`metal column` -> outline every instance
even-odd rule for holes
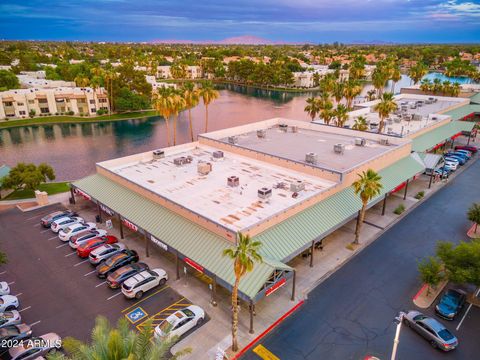
[[[74,191],[74,190],[71,186],[70,190],[72,202],[72,204],[76,204],[75,196]]]
[[[296,279],[296,272],[297,271],[293,270],[293,274],[292,287],[292,292],[291,301],[294,301],[295,299],[295,295]]]
[[[119,214],[118,217],[118,218],[120,226],[120,233],[121,239],[124,239],[124,234],[122,220]]]
[[[212,279],[212,283],[211,285],[212,287],[211,292],[212,290],[211,297],[211,302],[213,306],[217,306],[217,303],[216,298],[217,298],[216,294],[217,286],[216,275],[214,275]]]
[[[382,212],[382,216],[386,215],[385,214],[386,206],[387,198],[388,194],[385,194],[384,200],[383,203]]]
[[[254,333],[253,323],[254,311],[254,305],[252,300],[251,299],[249,304],[250,322],[250,326],[249,333],[252,334]]]
[[[409,179],[407,179],[405,188],[403,200],[406,200],[408,188],[409,183]]]
[[[180,279],[179,268],[179,261],[178,250],[175,254],[175,258],[176,274],[176,280],[179,280]]]
[[[314,249],[315,241],[312,241],[311,247],[310,260],[310,267],[313,267],[313,261],[314,253]]]
[[[100,204],[97,200],[97,207],[99,223],[102,223],[102,216]]]
[[[146,256],[148,259],[149,255],[149,240],[146,234],[144,234],[145,246]]]

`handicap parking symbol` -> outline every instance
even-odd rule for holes
[[[133,324],[139,321],[148,315],[141,307],[138,307],[133,310],[125,315],[129,321]]]

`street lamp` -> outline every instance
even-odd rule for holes
[[[406,313],[402,311],[401,310],[399,314],[396,318],[395,316],[395,320],[398,322],[397,325],[396,330],[393,347],[392,351],[391,360],[395,360],[396,358],[396,354],[398,346],[400,333],[403,320],[406,315]]]

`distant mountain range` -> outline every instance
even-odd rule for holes
[[[287,44],[295,44],[293,43],[281,42],[277,42],[273,41],[263,38],[255,36],[247,35],[243,35],[245,36],[232,37],[221,40],[176,40],[172,39],[166,40],[162,40],[158,39],[151,41],[151,43],[166,44],[209,44],[232,45],[236,45],[234,44],[243,45],[264,45]]]

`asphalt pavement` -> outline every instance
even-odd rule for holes
[[[421,287],[417,267],[418,260],[434,254],[437,240],[445,240],[457,243],[461,240],[466,240],[466,233],[470,225],[465,213],[472,202],[480,202],[479,160],[438,192],[421,204],[403,219],[309,294],[309,298],[302,307],[259,343],[281,359],[341,360],[352,359],[364,359],[366,355],[373,355],[383,360],[390,359],[396,325],[393,318],[402,310],[416,309],[411,300]],[[466,306],[459,318],[452,322],[441,320],[459,339],[459,348],[447,354],[432,348],[428,342],[408,328],[402,327],[397,358],[406,360],[451,359],[467,360],[480,358],[480,309],[473,307],[457,329],[466,311]],[[257,355],[250,351],[242,359],[258,359]],[[422,312],[434,316],[430,308]]]

